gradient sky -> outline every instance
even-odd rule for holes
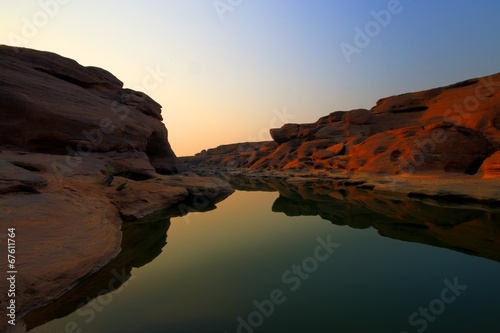
[[[101,67],[113,73],[128,87],[144,91],[161,104],[172,147],[179,156],[192,154],[204,149],[227,143],[267,140],[269,127],[278,127],[287,122],[312,122],[333,111],[373,106],[379,98],[406,92],[422,90],[500,71],[500,0],[400,0],[389,20],[382,25],[375,23],[372,11],[386,10],[395,0],[167,0],[160,1],[98,0],[0,0],[0,44],[16,45],[54,52],[75,59],[81,64]],[[358,53],[352,53],[349,63],[340,46],[343,42],[358,48]],[[364,31],[371,28],[368,42],[359,38],[355,44],[356,28]],[[151,70],[160,74],[158,83],[152,80]]]

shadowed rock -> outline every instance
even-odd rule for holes
[[[3,229],[16,228],[16,243],[27,245],[16,248],[16,256],[22,259],[15,264],[20,273],[16,280],[16,311],[18,320],[34,309],[48,304],[61,297],[83,280],[101,269],[121,252],[122,221],[134,221],[154,212],[174,207],[201,193],[219,193],[210,202],[209,208],[233,192],[229,184],[219,179],[193,176],[171,175],[178,172],[178,161],[168,142],[166,126],[161,122],[161,106],[144,93],[122,88],[122,82],[108,72],[99,68],[82,66],[75,61],[52,53],[0,45],[0,225]],[[0,295],[0,304],[7,303],[7,293]],[[1,260],[0,269],[7,272],[7,261]],[[0,331],[6,331],[6,321],[1,321]],[[106,179],[114,180],[106,184]]]
[[[79,154],[86,155],[89,151],[102,152],[145,152],[148,162],[160,173],[176,172],[176,157],[167,139],[167,131],[161,120],[161,106],[144,93],[122,88],[122,82],[105,70],[94,67],[85,67],[72,60],[53,53],[26,49],[19,49],[0,45],[0,114],[2,118],[0,125],[0,144],[7,144],[33,152],[56,154]]]

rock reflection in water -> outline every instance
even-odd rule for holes
[[[170,225],[170,219],[165,219],[147,223],[143,223],[125,224],[122,229],[123,233],[122,244],[122,251],[107,265],[54,302],[30,312],[23,319],[26,325],[28,331],[49,321],[66,316],[99,296],[115,290],[126,284],[131,275],[132,268],[137,268],[145,265],[153,260],[162,252],[162,248],[166,245],[167,235],[167,231]]]
[[[419,243],[446,248],[464,253],[482,257],[500,262],[500,208],[473,203],[437,201],[432,199],[415,198],[387,193],[376,193],[342,181],[325,181],[298,179],[246,178],[241,176],[227,178],[235,188],[242,188],[246,190],[260,190],[261,187],[268,191],[272,188],[279,192],[279,196],[274,203],[272,210],[291,216],[318,216],[337,225],[347,225],[353,228],[375,228],[380,235],[394,239]]]

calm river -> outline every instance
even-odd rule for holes
[[[222,333],[299,332],[304,333],[409,332],[500,333],[500,245],[498,212],[479,209],[442,208],[423,203],[405,210],[415,215],[410,218],[403,208],[410,205],[407,201],[395,202],[387,206],[387,218],[370,208],[370,204],[332,203],[325,199],[315,203],[278,199],[278,192],[237,191],[210,211],[130,227],[128,234],[129,257],[138,256],[132,260],[121,259],[96,281],[83,286],[73,300],[53,305],[46,312],[25,320],[30,333],[86,332],[91,333]],[[428,220],[427,214],[444,216],[434,224]],[[405,227],[404,218],[413,219],[413,225]],[[157,237],[150,240],[145,233],[156,233]],[[85,305],[78,309],[70,303]],[[457,216],[457,220],[449,221],[450,216]],[[341,204],[343,213],[336,214]],[[58,318],[42,324],[48,318]]]

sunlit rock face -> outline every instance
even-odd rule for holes
[[[218,151],[216,160],[212,150],[208,150],[202,155],[197,155],[195,160],[189,157],[182,160],[189,166],[216,166],[218,161],[238,161],[238,166],[252,169],[344,172],[354,174],[362,172],[392,175],[412,175],[479,174],[482,169],[486,177],[499,177],[495,161],[499,159],[491,156],[500,149],[500,74],[471,79],[444,87],[380,99],[371,110],[361,109],[333,112],[311,124],[285,124],[281,128],[271,129],[270,133],[278,147],[269,150],[270,143],[264,143],[267,154],[256,160],[250,160],[238,150],[230,150],[225,153]],[[225,162],[218,166],[228,166]]]
[[[495,152],[495,153],[485,160],[482,166],[480,171],[482,172],[484,178],[488,179],[489,178],[500,178],[500,151]]]

